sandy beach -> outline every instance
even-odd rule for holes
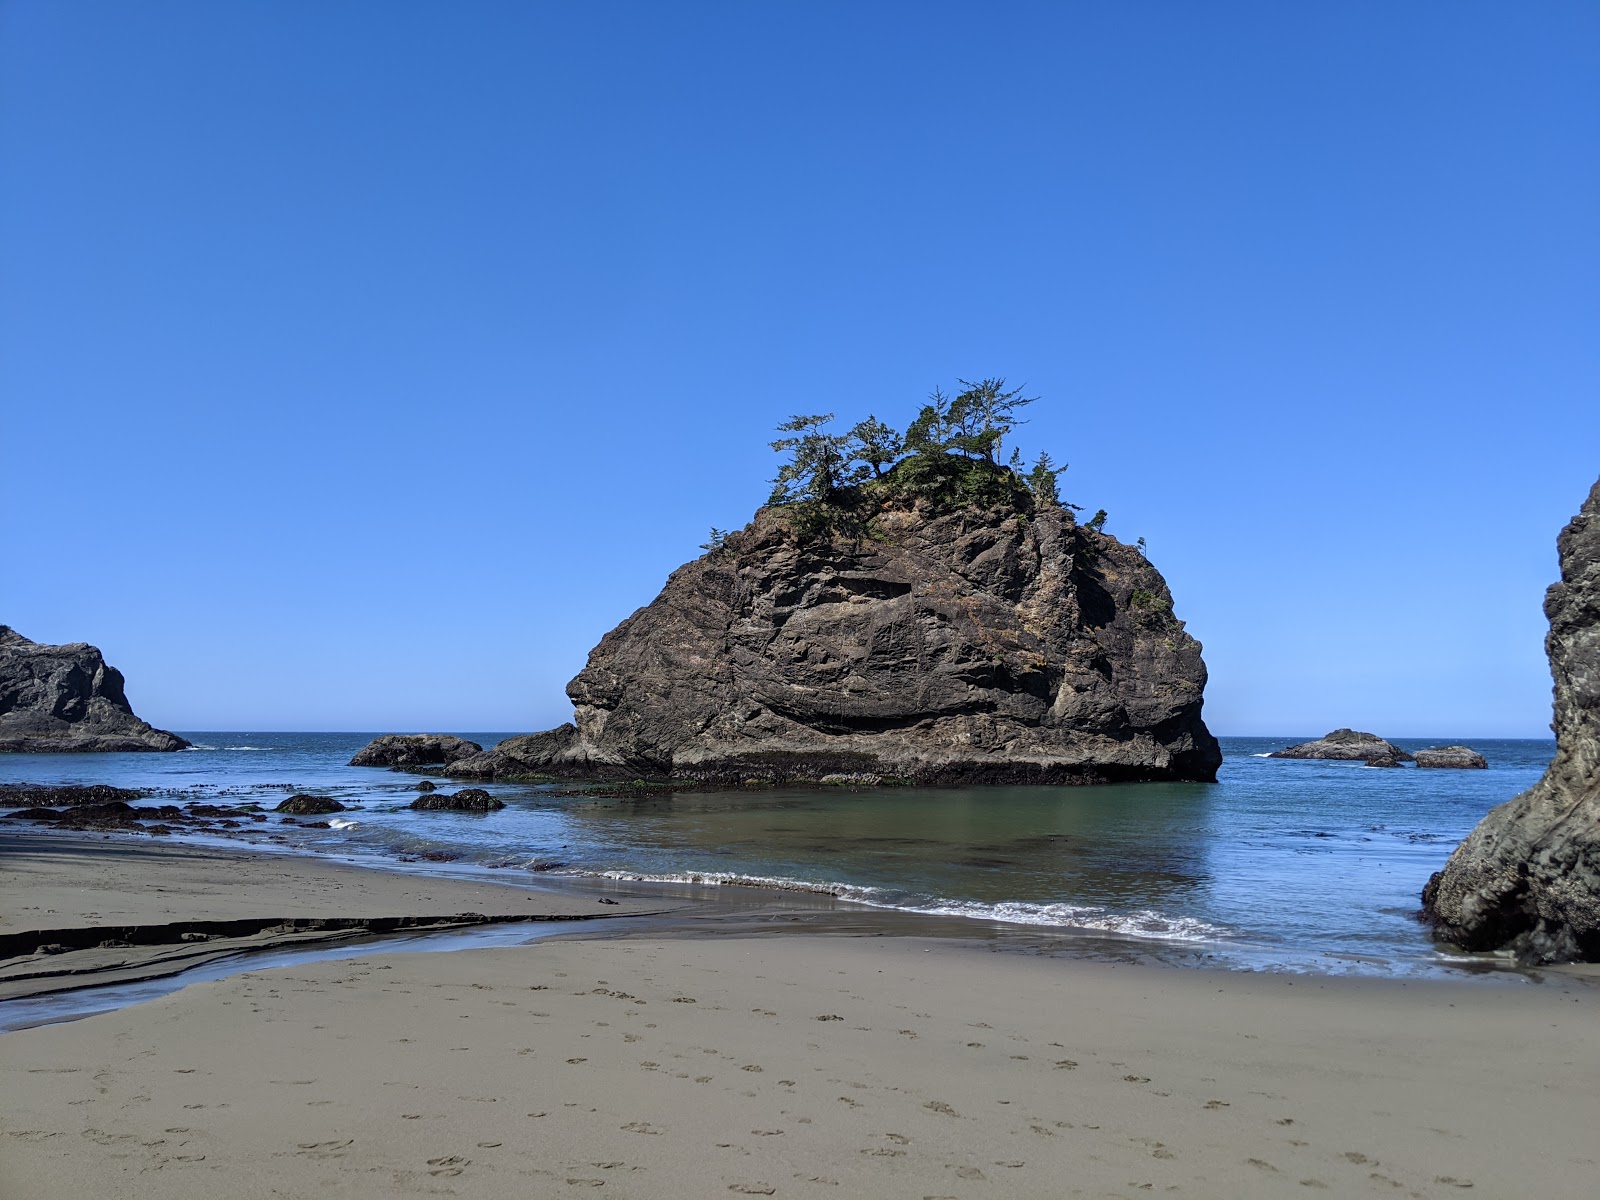
[[[567,1196],[700,1197],[719,1195],[942,1197],[1180,1194],[1199,1196],[1344,1195],[1583,1196],[1595,1177],[1592,1131],[1600,1112],[1600,992],[1584,979],[1551,976],[1541,983],[1425,983],[1134,967],[997,952],[980,942],[902,937],[605,937],[603,920],[592,937],[446,954],[395,953],[246,973],[85,1020],[0,1035],[0,1196],[15,1197]],[[3,880],[8,904],[21,882],[60,927],[114,911],[119,921],[219,911],[395,910],[401,900],[461,909],[517,890],[245,854],[228,864],[207,851],[86,846],[30,858],[8,845]],[[561,912],[562,898],[530,893],[522,903]]]

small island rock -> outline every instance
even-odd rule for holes
[[[174,734],[153,728],[134,714],[125,695],[123,674],[105,662],[100,650],[88,644],[46,645],[37,643],[0,624],[0,753],[166,752],[186,749],[190,743]]]
[[[345,806],[338,801],[325,797],[302,794],[291,795],[272,811],[300,816],[333,813],[345,811]]]
[[[1471,950],[1510,949],[1523,964],[1600,960],[1600,485],[1597,481],[1580,511],[1557,538],[1562,578],[1547,591],[1544,608],[1551,625],[1545,642],[1554,682],[1553,705],[1557,752],[1544,776],[1532,788],[1489,812],[1423,889],[1424,910],[1438,937]]]
[[[483,789],[471,788],[452,793],[437,793],[420,796],[409,805],[411,809],[422,811],[446,811],[484,813],[505,808],[505,804]]]
[[[1486,769],[1488,764],[1483,755],[1464,746],[1445,747],[1425,749],[1415,752],[1416,765],[1420,768],[1445,769]]]
[[[605,635],[567,691],[575,707],[574,724],[512,739],[443,769],[457,778],[667,779],[721,785],[812,783],[835,776],[934,785],[1085,783],[1215,779],[1222,754],[1200,716],[1206,675],[1199,644],[1176,618],[1166,581],[1141,552],[1016,489],[990,502],[949,507],[885,489],[855,516],[869,534],[804,533],[786,505],[771,505],[705,555],[674,572],[657,598]]]
[[[417,735],[384,735],[375,739],[355,755],[348,765],[353,766],[405,768],[450,763],[482,751],[479,744],[451,735],[421,734]]]
[[[1340,727],[1319,739],[1280,750],[1268,755],[1274,758],[1364,761],[1371,765],[1386,766],[1411,761],[1413,756],[1399,747],[1373,734]]]

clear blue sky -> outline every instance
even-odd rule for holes
[[[1347,723],[1395,736],[1541,736],[1549,719],[1541,594],[1555,576],[1554,539],[1600,471],[1600,9],[1590,3],[446,3],[54,2],[0,2],[0,619],[39,641],[95,641],[126,673],[140,714],[176,729],[534,729],[568,718],[563,686],[601,634],[656,592],[713,526],[739,526],[768,491],[770,427],[795,411],[906,420],[934,384],[999,373],[1041,395],[1021,444],[1068,461],[1067,498],[1109,511],[1111,533],[1146,539],[1211,667],[1206,716],[1219,733],[1314,733]]]

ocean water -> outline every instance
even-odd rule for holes
[[[844,909],[909,911],[969,923],[974,932],[1002,929],[1117,937],[1149,945],[1204,947],[1210,961],[1276,969],[1426,974],[1483,962],[1436,948],[1418,919],[1419,890],[1484,813],[1536,782],[1554,752],[1554,741],[1474,741],[1491,765],[1487,771],[1381,770],[1350,763],[1269,759],[1264,754],[1315,735],[1222,739],[1225,758],[1218,783],[853,791],[839,789],[688,793],[634,800],[560,795],[551,787],[487,784],[509,807],[484,816],[409,811],[418,775],[345,766],[372,734],[186,733],[197,749],[169,755],[0,756],[0,782],[107,783],[196,799],[258,800],[270,807],[291,790],[315,791],[356,807],[328,830],[250,823],[237,834],[286,849],[414,869],[496,869],[495,877],[550,880],[569,875],[649,885],[779,888],[808,893]],[[488,746],[503,734],[465,734]],[[1400,741],[1408,750],[1441,742]],[[465,786],[434,776],[441,789]]]

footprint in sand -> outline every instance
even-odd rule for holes
[[[754,1195],[772,1195],[776,1190],[774,1186],[763,1183],[737,1183],[728,1185],[728,1190],[739,1194]]]
[[[1208,1101],[1203,1105],[1203,1109],[1214,1110],[1230,1107],[1229,1102],[1224,1101],[1217,1099],[1213,1099]]]
[[[933,1100],[924,1103],[923,1107],[928,1110],[937,1113],[954,1117],[960,1116],[951,1105],[942,1101]]]
[[[1150,1082],[1150,1078],[1142,1076],[1134,1075],[1129,1074],[1122,1077],[1123,1081],[1132,1083],[1141,1084]]]
[[[1078,1061],[1068,1059],[1058,1060],[1053,1065],[1057,1069],[1071,1070],[1076,1069],[1079,1065]]]
[[[1471,1188],[1475,1186],[1472,1181],[1449,1176],[1438,1176],[1433,1180],[1437,1184],[1465,1189]]]

